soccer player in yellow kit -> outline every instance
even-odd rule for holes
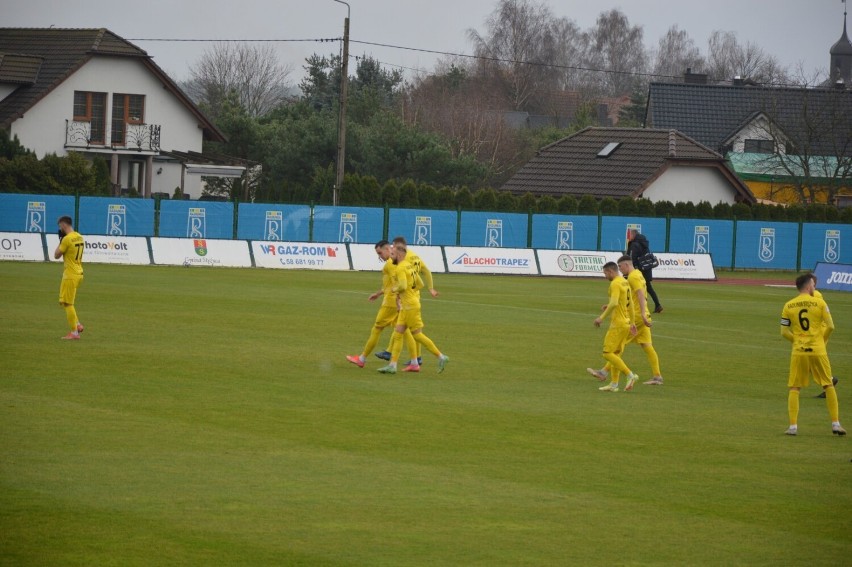
[[[826,342],[835,328],[828,306],[822,298],[814,297],[815,282],[810,274],[803,274],[796,278],[796,285],[799,295],[784,305],[781,317],[781,335],[792,343],[791,359],[788,380],[788,400],[789,428],[784,432],[788,435],[797,435],[797,421],[799,410],[799,396],[801,388],[807,386],[811,377],[816,383],[821,386],[826,394],[826,404],[832,423],[832,434],[843,436],[846,432],[839,422],[839,408],[837,396],[831,378],[832,374],[826,348]]]
[[[609,296],[609,302],[603,309],[601,315],[594,320],[594,325],[599,328],[606,316],[611,315],[610,327],[604,339],[603,356],[612,368],[612,377],[610,383],[598,390],[615,392],[619,390],[620,373],[624,373],[628,378],[626,390],[631,389],[638,378],[627,366],[621,357],[623,347],[630,335],[636,335],[636,328],[631,321],[630,288],[628,282],[620,274],[616,263],[608,262],[603,267],[604,276],[610,283],[608,292]]]
[[[643,384],[650,385],[663,385],[663,379],[661,375],[659,358],[652,344],[650,311],[647,306],[647,291],[645,279],[641,270],[634,268],[631,257],[624,254],[618,261],[618,268],[627,280],[631,293],[632,321],[637,330],[637,334],[628,337],[627,342],[637,343],[644,351],[651,367],[653,377]],[[600,370],[588,368],[587,371],[601,380],[606,380],[612,365],[608,363]],[[634,384],[628,384],[624,391],[631,391]]]
[[[422,285],[418,285],[418,294],[423,287],[429,290],[432,297],[436,297],[440,294],[434,287],[432,274],[428,267],[418,255],[412,251],[406,250],[406,260],[411,263],[417,276],[422,280]],[[389,361],[392,355],[394,335],[393,334],[386,350],[375,354],[378,358]],[[417,342],[417,354],[416,358],[418,367],[422,363],[421,350],[420,344]],[[399,242],[407,246],[404,236],[398,236],[393,241],[394,246]]]
[[[59,304],[64,308],[70,329],[69,333],[61,338],[67,340],[79,340],[84,328],[80,323],[74,306],[77,290],[83,279],[83,270],[82,261],[84,250],[84,239],[73,227],[73,222],[70,216],[62,216],[58,221],[60,242],[54,253],[54,259],[64,258],[64,269],[59,292]]]
[[[383,300],[370,335],[360,355],[350,355],[346,357],[348,361],[362,368],[364,367],[366,359],[376,346],[382,332],[386,327],[394,325],[398,317],[397,295],[392,289],[393,282],[392,277],[396,268],[391,258],[391,244],[386,240],[381,240],[375,244],[375,250],[379,258],[385,262],[382,271],[382,288],[368,297],[369,301],[374,301],[381,296]],[[404,338],[407,347],[413,358],[417,351],[415,342],[410,332],[406,330]]]
[[[812,293],[814,297],[822,299],[823,295],[816,289],[817,281],[816,275],[810,272],[810,276],[814,283],[814,289]],[[832,383],[836,388],[838,384],[838,379],[833,376],[832,379]],[[826,394],[825,390],[815,397],[820,398],[826,398]]]
[[[438,373],[443,372],[449,360],[422,331],[424,325],[422,320],[419,288],[423,287],[423,282],[416,272],[416,268],[409,260],[407,253],[407,246],[404,238],[399,237],[394,240],[393,257],[396,264],[393,288],[399,297],[400,309],[394,332],[393,349],[390,363],[378,371],[382,373],[396,374],[397,364],[402,347],[402,334],[406,329],[410,330],[416,342],[421,344],[434,355],[438,357]],[[419,365],[415,370],[416,359],[404,370],[409,371],[419,371]]]

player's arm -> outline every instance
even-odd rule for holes
[[[434,285],[433,278],[432,274],[428,267],[425,263],[421,262],[421,276],[424,282],[425,286],[433,297],[437,297],[439,295],[438,291],[434,289]]]
[[[644,290],[640,288],[637,290],[636,294],[639,305],[641,315],[643,322],[647,327],[651,327],[652,325],[651,321],[647,317],[647,301],[645,295]]]
[[[827,343],[831,334],[832,334],[835,329],[835,327],[831,313],[826,304],[823,321],[824,323],[823,340]]]
[[[409,284],[406,273],[406,270],[401,268],[397,270],[397,280],[395,284],[392,289],[393,292],[398,293],[404,292],[408,288]]]
[[[618,295],[612,295],[609,302],[606,306],[604,310],[598,318],[594,322],[595,326],[599,326],[606,317],[617,307],[618,303]]]
[[[780,332],[782,337],[786,339],[792,343],[794,340],[794,336],[790,328],[791,324],[790,320],[787,316],[786,312],[782,312]]]
[[[64,238],[60,238],[60,242],[56,249],[54,253],[54,259],[58,259],[62,257],[67,247],[62,246],[64,245],[62,244],[66,242]]]

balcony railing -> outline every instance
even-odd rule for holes
[[[91,122],[85,122],[66,120],[65,137],[65,148],[129,150],[155,152],[160,151],[160,138],[161,126],[153,124],[124,124],[124,138],[123,142],[114,143],[108,139],[109,131],[100,133],[104,140],[93,140]]]

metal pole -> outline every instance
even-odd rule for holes
[[[346,121],[346,111],[348,84],[349,31],[350,13],[350,7],[348,3],[341,0],[333,0],[347,6],[347,15],[344,25],[343,48],[341,67],[341,79],[339,103],[337,161],[336,168],[336,174],[335,185],[333,191],[333,206],[339,206],[339,193],[342,187],[344,177],[345,165]]]

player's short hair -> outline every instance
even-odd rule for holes
[[[816,275],[812,273],[808,273],[809,277],[814,281],[814,284],[818,283],[818,281]]]
[[[403,246],[407,246],[407,244],[406,239],[402,236],[398,236],[393,239],[393,244],[402,244]]]
[[[626,255],[623,255],[618,259],[617,263],[619,264],[623,262],[630,262],[632,265],[632,259],[630,256]]]
[[[613,270],[617,271],[618,267],[616,263],[611,261],[604,264],[602,269],[604,270],[608,270],[612,271]]]
[[[73,221],[71,217],[66,215],[60,217],[57,222],[58,224],[60,223],[69,224],[67,225],[73,226]]]
[[[796,278],[795,283],[797,290],[801,291],[805,286],[809,284],[812,280],[812,274],[808,273],[800,275]],[[815,281],[814,277],[813,281]]]
[[[387,240],[382,239],[375,244],[375,247],[376,249],[381,248],[389,244],[389,241]]]

